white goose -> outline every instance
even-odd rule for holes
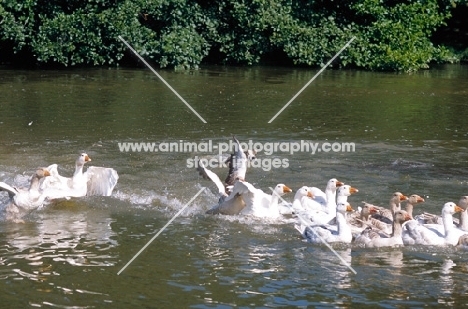
[[[81,153],[75,163],[75,172],[71,178],[64,177],[59,174],[57,168],[57,164],[50,165],[48,169],[51,175],[48,179],[44,180],[41,185],[41,188],[49,199],[61,198],[68,197],[81,197],[86,195],[87,191],[87,179],[83,173],[83,168],[85,163],[92,161],[86,153]]]
[[[243,182],[243,184],[238,186],[234,185],[233,190],[234,192],[215,206],[206,212],[208,214],[213,214],[236,215],[240,214],[247,215],[253,215],[259,217],[270,217],[275,218],[279,216],[280,212],[278,204],[279,197],[287,193],[292,192],[290,188],[283,184],[278,184],[274,189],[271,195],[266,194],[262,190],[253,188],[253,186],[249,183]],[[247,188],[247,191],[240,189],[240,186]],[[251,190],[255,191],[252,194]]]
[[[336,189],[344,184],[333,177],[327,183],[326,188],[324,192],[318,188],[314,187],[309,187],[315,199],[311,199],[307,197],[303,197],[303,207],[308,211],[322,211],[336,215]]]
[[[359,192],[359,190],[349,185],[343,185],[337,189],[337,203],[345,203],[347,202],[347,198],[353,194]]]
[[[198,165],[197,170],[204,179],[208,179],[212,181],[216,186],[218,190],[218,203],[206,212],[206,214],[214,214],[235,215],[239,214],[246,205],[241,195],[237,193],[227,200],[225,199],[229,196],[226,190],[225,184],[222,183],[220,179],[215,173],[208,169],[203,165],[202,161],[198,161],[197,164]]]
[[[272,194],[268,194],[259,189],[255,188],[252,184],[241,180],[238,180],[234,185],[231,194],[225,199],[223,203],[228,203],[233,199],[237,198],[240,196],[245,203],[245,207],[241,209],[240,214],[245,215],[250,215],[258,217],[276,218],[280,216],[278,204],[279,197],[289,192],[293,191],[284,184],[278,184],[274,189]]]
[[[0,191],[4,191],[8,192],[10,199],[9,205],[5,208],[7,220],[11,220],[17,222],[22,222],[21,218],[26,212],[34,210],[43,205],[46,196],[39,190],[39,183],[41,179],[50,175],[49,171],[44,168],[39,168],[32,177],[30,183],[30,187],[27,189],[20,189],[10,186],[4,182],[0,182]]]
[[[110,196],[118,180],[118,174],[114,169],[101,167],[89,167],[86,172],[82,172],[85,163],[92,161],[86,153],[81,153],[75,163],[75,171],[72,177],[69,178],[59,175],[57,168],[57,164],[53,164],[48,167],[51,176],[45,179],[41,184],[41,188],[49,200],[61,198],[78,197],[89,195],[95,195]]]
[[[414,219],[404,224],[405,229],[403,233],[403,237],[404,243],[410,245],[414,244],[427,245],[457,245],[461,236],[468,233],[467,232],[455,227],[453,223],[453,214],[464,210],[451,201],[444,204],[442,211],[442,218],[444,230],[444,233],[442,234],[437,224],[426,224],[422,225]]]
[[[299,225],[295,225],[295,227],[308,242],[315,243],[322,243],[322,240],[328,243],[336,242],[351,243],[353,237],[352,234],[350,225],[347,222],[346,216],[346,212],[354,211],[353,210],[349,203],[343,203],[341,202],[337,204],[336,223],[338,224],[329,228],[325,226],[308,226],[303,224]]]
[[[303,206],[303,201],[304,197],[309,198],[314,198],[314,196],[309,187],[305,186],[304,186],[297,190],[297,191],[294,197],[294,199],[291,207],[293,212],[300,215],[307,215],[306,211]]]
[[[399,210],[394,213],[393,228],[393,234],[389,237],[385,237],[375,232],[371,228],[367,228],[355,239],[355,243],[357,246],[369,248],[374,247],[383,247],[403,245],[402,234],[403,231],[402,224],[406,221],[410,220],[411,218],[405,210]]]
[[[336,216],[336,205],[335,207],[335,211],[331,212],[332,211],[325,211],[321,210],[317,211],[308,211],[308,215],[310,220],[316,224],[329,224]],[[349,185],[343,185],[338,188],[337,199],[336,203],[347,203],[347,198],[352,194],[359,191],[355,188],[354,188]]]

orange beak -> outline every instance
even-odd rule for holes
[[[346,210],[346,211],[350,212],[354,210],[353,209],[350,204],[348,204]]]
[[[286,193],[292,192],[292,191],[289,187],[285,186],[283,188],[283,192]]]
[[[455,212],[461,212],[464,210],[462,208],[457,205],[455,205]]]
[[[377,209],[374,207],[370,207],[369,210],[370,213],[377,213]]]
[[[50,176],[50,172],[46,169],[44,169],[44,176]]]
[[[417,200],[418,204],[419,203],[425,202],[424,198],[420,197],[418,197]]]
[[[311,198],[314,198],[314,194],[313,196],[312,192],[308,191],[307,196]]]
[[[412,220],[412,218],[408,213],[406,214],[405,215],[405,221]]]
[[[336,182],[336,187],[339,187],[344,185],[344,183],[339,181]]]
[[[408,199],[405,195],[401,195],[400,197],[400,201],[404,201]]]
[[[349,190],[351,194],[359,192],[359,190],[353,187],[352,186]]]
[[[91,161],[90,157],[87,155],[86,154],[85,159],[86,162]]]

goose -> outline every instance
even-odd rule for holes
[[[39,190],[40,180],[51,175],[46,168],[39,168],[32,177],[30,183],[30,187],[27,189],[20,189],[10,186],[4,182],[0,182],[0,191],[4,191],[8,192],[10,199],[9,205],[5,208],[7,220],[11,220],[17,222],[24,222],[20,219],[24,214],[26,212],[34,210],[42,206],[46,196]]]
[[[310,188],[306,186],[303,186],[296,192],[294,198],[293,202],[291,206],[292,210],[295,214],[306,214],[306,211],[303,206],[303,201],[304,197],[313,198],[314,198],[314,196]]]
[[[349,185],[343,185],[337,189],[337,203],[341,203],[339,202],[346,203],[348,198],[348,197],[355,193],[359,192],[359,190]]]
[[[390,209],[383,207],[376,206],[363,201],[364,205],[368,204],[369,205],[373,207],[378,211],[372,215],[373,218],[378,219],[386,223],[391,224],[393,223],[393,215],[397,210],[401,210],[401,202],[407,200],[407,197],[403,194],[399,192],[395,192],[392,196],[389,203],[390,205]]]
[[[229,171],[227,176],[225,180],[225,186],[228,187],[233,186],[237,179],[245,179],[247,168],[247,162],[255,160],[256,156],[256,152],[253,150],[243,150],[241,145],[237,138],[233,135],[233,139],[236,144],[235,150],[225,162],[228,163]]]
[[[366,223],[371,213],[371,206],[367,205],[362,206],[364,207],[359,207],[358,210],[351,214],[347,216],[348,223],[350,224],[353,231],[353,234],[357,232],[360,233],[368,226]]]
[[[279,196],[282,196],[287,193],[292,191],[290,188],[283,184],[278,184],[275,188],[273,194],[268,194],[259,189],[255,188],[252,184],[244,181],[237,181],[234,185],[232,195],[240,194],[247,206],[241,210],[241,215],[252,215],[258,217],[267,217],[276,218],[280,216],[278,204]]]
[[[408,199],[405,195],[399,192],[395,192],[390,200],[390,208],[393,215],[396,213],[394,212],[401,210],[401,201],[404,201]]]
[[[72,177],[69,178],[59,175],[57,168],[58,168],[57,164],[53,164],[48,167],[48,169],[51,175],[48,179],[44,180],[41,185],[41,188],[49,199],[61,198],[66,197],[81,197],[86,195],[87,191],[87,180],[83,172],[84,164],[91,161],[90,157],[85,153],[81,153],[77,159],[75,163],[75,171]]]
[[[358,221],[362,223],[361,228],[370,227],[380,234],[386,236],[391,235],[393,231],[393,220],[390,219],[381,215],[382,214],[378,213],[389,209],[382,208],[378,209],[377,206],[368,203],[364,203],[362,209],[365,210],[363,215]],[[387,215],[389,214],[387,211]]]
[[[51,175],[43,181],[40,187],[48,199],[51,200],[60,198],[79,197],[95,195],[110,196],[119,178],[117,173],[113,168],[95,167],[89,167],[86,172],[83,172],[83,168],[86,163],[91,161],[90,157],[85,153],[81,153],[75,163],[75,171],[72,177],[69,178],[59,175],[57,164],[52,164],[47,168]]]
[[[309,211],[308,214],[310,220],[316,224],[328,224],[332,222],[336,216],[336,206],[334,212],[329,212],[321,210],[315,211]],[[349,185],[343,185],[338,188],[337,192],[337,203],[347,203],[347,198],[352,194],[358,192],[358,189],[354,188]]]
[[[405,229],[403,233],[403,239],[405,243],[409,245],[413,244],[426,245],[457,245],[461,236],[468,233],[467,232],[455,227],[453,223],[453,214],[464,210],[453,202],[446,202],[442,209],[442,217],[444,230],[442,234],[437,224],[427,224],[421,225],[417,220],[411,220],[404,225]]]
[[[412,194],[407,198],[407,202],[405,208],[405,209],[412,218],[413,216],[413,209],[415,205],[425,202],[424,198],[416,194]]]
[[[197,161],[197,170],[204,179],[208,179],[212,181],[216,186],[218,190],[218,203],[206,212],[206,214],[214,214],[235,215],[239,214],[241,210],[245,207],[245,203],[241,195],[237,194],[233,196],[227,201],[224,200],[229,196],[224,185],[216,174],[204,166],[203,161]]]
[[[303,206],[306,210],[315,211],[322,211],[336,215],[336,190],[344,184],[335,178],[331,178],[327,183],[326,187],[325,192],[316,187],[309,187],[315,199],[311,199],[307,197],[303,197]]]
[[[210,214],[214,215],[218,214],[229,215],[237,215],[244,209],[246,205],[244,200],[240,194],[235,194],[232,198],[226,201],[222,201],[205,212],[206,214]]]
[[[384,237],[376,232],[370,227],[366,228],[355,240],[355,243],[357,246],[369,248],[374,247],[385,247],[403,245],[402,234],[403,231],[402,224],[406,221],[410,220],[411,218],[408,213],[404,210],[398,210],[394,213],[393,228],[393,232],[391,237]]]
[[[355,213],[351,216],[349,216],[350,225],[352,226],[353,235],[361,234],[365,228],[370,227],[374,229],[379,233],[387,236],[391,234],[393,229],[392,225],[379,220],[372,217],[372,214],[374,214],[378,211],[375,207],[369,204],[362,205],[361,211]]]
[[[234,184],[233,191],[229,196],[207,211],[206,214],[210,214],[214,215],[218,214],[227,215],[236,215],[240,214],[245,215],[252,215],[258,217],[269,217],[274,218],[279,217],[280,213],[278,205],[279,197],[284,195],[287,193],[292,191],[289,187],[283,184],[277,184],[271,195],[269,195],[259,189],[254,188],[248,183],[244,182],[241,189],[239,185]],[[247,191],[243,190],[247,187]]]
[[[459,201],[458,206],[464,210],[461,212],[460,213],[459,228],[464,231],[468,231],[468,196],[462,196]]]
[[[213,172],[207,169],[203,164],[201,160],[198,160],[196,166],[199,173],[204,179],[208,179],[214,182],[217,187],[219,192],[220,198],[224,198],[228,196],[231,191],[233,185],[238,179],[245,180],[247,168],[247,161],[251,161],[256,159],[256,152],[252,150],[243,151],[240,143],[234,135],[233,139],[236,144],[235,151],[230,156],[224,163],[227,163],[229,168],[228,175],[223,184],[217,175]]]
[[[349,203],[341,202],[337,204],[336,215],[336,228],[331,229],[323,226],[308,226],[303,224],[299,225],[295,225],[295,227],[308,242],[315,243],[322,243],[322,241],[329,243],[336,242],[351,243],[353,237],[351,232],[351,228],[347,221],[346,216],[346,212],[351,212],[353,210]]]

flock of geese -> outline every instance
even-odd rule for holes
[[[329,180],[324,191],[314,187],[303,186],[295,193],[293,203],[283,201],[282,196],[292,191],[287,185],[279,184],[273,189],[271,194],[266,193],[245,180],[248,159],[255,159],[251,152],[243,151],[239,141],[233,137],[237,145],[236,151],[228,158],[229,168],[228,176],[224,182],[213,172],[208,169],[199,160],[197,170],[200,175],[216,184],[219,194],[219,202],[205,213],[210,214],[235,215],[249,215],[261,218],[278,218],[285,216],[296,218],[295,227],[305,240],[312,243],[352,243],[359,247],[388,247],[405,245],[460,246],[468,249],[468,196],[463,196],[458,203],[448,202],[443,205],[440,216],[426,213],[413,217],[413,206],[425,202],[423,198],[415,194],[408,196],[396,191],[389,200],[389,208],[376,206],[365,202],[355,211],[348,202],[348,197],[359,190],[343,183],[334,178]],[[453,214],[460,212],[460,219],[455,219]],[[401,203],[406,203],[404,210]]]
[[[10,197],[5,208],[5,219],[11,221],[18,223],[24,222],[22,219],[25,215],[57,199],[68,199],[72,197],[80,197],[97,195],[104,196],[110,196],[119,178],[118,173],[112,168],[97,167],[93,166],[87,168],[85,172],[83,170],[86,163],[91,161],[90,157],[85,153],[81,153],[75,163],[75,170],[72,177],[65,177],[59,174],[57,164],[53,164],[45,168],[38,168],[31,178],[29,188],[19,188],[11,186],[3,182],[0,182],[0,191],[6,191]]]
[[[448,202],[443,206],[440,216],[427,213],[413,217],[413,206],[425,202],[423,198],[415,194],[408,197],[399,192],[395,192],[390,199],[389,208],[381,207],[365,203],[355,211],[347,201],[349,196],[357,192],[357,189],[343,183],[334,178],[329,180],[324,191],[314,187],[303,186],[295,193],[293,203],[283,201],[282,196],[293,191],[287,186],[279,183],[269,195],[245,180],[247,161],[255,159],[255,153],[251,151],[244,151],[237,139],[233,137],[237,147],[233,154],[228,158],[229,174],[223,183],[217,175],[208,169],[199,160],[197,169],[200,175],[216,184],[219,194],[218,203],[206,212],[210,214],[237,215],[248,215],[263,218],[279,218],[283,216],[295,217],[295,227],[306,241],[313,243],[334,242],[353,243],[361,247],[381,247],[403,245],[432,245],[436,246],[459,245],[468,248],[468,196],[463,196],[458,203]],[[45,168],[39,168],[31,178],[29,188],[17,188],[0,181],[0,191],[6,191],[10,197],[5,210],[5,219],[17,222],[23,222],[22,217],[28,213],[41,207],[56,199],[97,195],[110,196],[119,178],[115,169],[93,166],[84,171],[84,165],[91,160],[86,153],[81,153],[75,163],[75,172],[71,178],[59,175],[57,163]],[[452,218],[456,212],[460,212],[460,219]],[[401,207],[401,202],[406,202],[405,209]]]

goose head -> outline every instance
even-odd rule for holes
[[[400,192],[395,192],[390,200],[391,203],[398,204],[402,201],[408,200],[408,199],[405,195]]]
[[[91,161],[90,157],[85,153],[81,153],[77,159],[76,161],[76,165],[84,165],[86,163]]]
[[[423,198],[420,196],[416,194],[414,194],[410,195],[407,199],[407,202],[413,205],[420,203],[421,203],[425,202],[424,198]]]
[[[309,188],[310,187],[304,186],[297,191],[295,195],[295,199],[301,199],[302,197],[306,197],[306,196],[310,198],[314,198],[314,196]]]
[[[41,178],[43,178],[51,175],[47,168],[38,168],[36,171],[35,176],[40,179]]]
[[[373,214],[377,213],[377,209],[373,206],[369,204],[366,203],[362,206],[361,211],[361,215],[364,216],[370,216],[368,215]]]
[[[345,184],[339,181],[335,178],[333,178],[329,180],[327,184],[327,189],[335,190],[339,187],[343,186]]]
[[[337,204],[337,212],[344,214],[347,212],[352,212],[353,210],[353,209],[350,204],[346,202],[346,203],[341,202]]]
[[[279,184],[273,189],[274,193],[278,196],[282,196],[286,194],[287,193],[292,192],[292,190],[290,188],[283,184]]]
[[[447,214],[453,215],[454,213],[463,211],[463,209],[454,203],[452,202],[449,202],[445,203],[442,209],[442,216],[446,215]]]
[[[244,152],[246,156],[246,158],[250,161],[252,161],[256,159],[256,151],[254,150],[250,150],[250,149]]]
[[[406,211],[402,210],[399,210],[395,212],[395,217],[394,222],[401,224],[402,224],[407,221],[412,220],[412,218]]]
[[[350,186],[351,185],[343,185],[338,188],[338,195],[341,196],[350,196],[350,195],[358,192],[358,189],[355,188]]]
[[[31,191],[34,190],[38,190],[38,189],[40,185],[40,180],[45,177],[52,176],[47,168],[38,168],[31,178],[29,190]]]

